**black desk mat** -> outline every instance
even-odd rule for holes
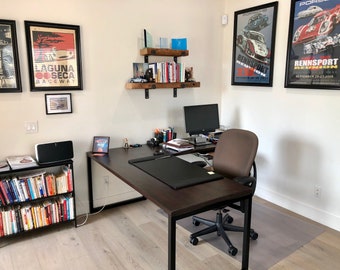
[[[163,156],[165,157],[152,158],[143,160],[143,159],[130,160],[129,162],[133,165],[161,181],[169,186],[174,189],[178,189],[202,183],[212,181],[223,178],[223,176],[213,172],[207,171],[207,170],[196,165],[174,156]]]

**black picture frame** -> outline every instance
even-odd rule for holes
[[[13,20],[8,20],[0,19],[0,93],[7,93],[22,92],[21,80],[20,73],[20,66],[19,61],[17,40],[16,27],[16,22]]]
[[[103,155],[108,154],[109,150],[110,137],[108,136],[94,136],[93,141],[92,154],[97,155]]]
[[[60,94],[54,93],[56,94],[45,94],[45,103],[46,113],[47,115],[52,114],[61,114],[72,113],[72,97],[71,93],[64,93]]]
[[[70,90],[83,90],[82,79],[81,54],[80,33],[80,26],[73,25],[39,22],[29,21],[25,21],[25,28],[29,67],[30,79],[30,85],[31,91]]]
[[[287,52],[286,63],[285,86],[287,88],[331,89],[335,90],[340,88],[340,64],[339,60],[340,50],[340,0],[319,1],[317,4],[313,1],[292,0],[291,5]]]
[[[232,74],[231,85],[262,86],[272,87],[273,77],[274,61],[275,39],[278,4],[278,1],[266,4],[241,10],[235,12],[234,19],[233,49],[232,62]]]

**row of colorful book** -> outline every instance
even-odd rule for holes
[[[35,229],[53,224],[59,223],[65,221],[72,220],[75,218],[74,213],[74,198],[70,196],[61,196],[56,198],[32,205],[28,203],[27,205],[19,206],[15,206],[9,207],[0,211],[0,237],[18,233]]]
[[[13,176],[10,178],[0,179],[0,206],[9,205],[15,203],[29,201],[54,195],[61,194],[73,191],[73,187],[72,170],[69,166],[63,166],[61,172],[56,175],[52,173],[48,173],[42,172],[32,175],[28,176]]]
[[[145,73],[146,75],[148,69],[152,70],[152,77],[154,82],[159,83],[185,82],[185,67],[183,63],[169,62],[158,62],[156,63],[133,63],[134,78],[145,78]]]

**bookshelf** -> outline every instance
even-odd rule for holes
[[[0,172],[0,239],[23,234],[31,231],[43,229],[57,224],[74,222],[75,227],[77,227],[76,221],[75,196],[74,185],[73,162],[72,160],[43,164],[38,164],[38,166]]]
[[[181,82],[159,83],[154,82],[140,83],[134,83],[128,82],[125,86],[127,90],[137,89],[141,89],[145,91],[145,99],[149,99],[149,89],[158,89],[173,88],[173,97],[177,97],[177,88],[193,88],[200,87],[200,82]],[[144,48],[140,50],[140,55],[144,57],[144,63],[149,63],[149,56],[154,56],[173,57],[175,63],[177,63],[178,57],[189,56],[189,50],[177,50],[162,48]]]

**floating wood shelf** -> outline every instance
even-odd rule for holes
[[[136,89],[144,89],[145,91],[145,98],[148,99],[149,97],[149,89],[172,88],[174,89],[174,97],[177,97],[177,88],[193,88],[200,87],[200,82],[176,82],[174,83],[127,83],[125,87],[129,90]]]
[[[145,56],[150,56],[148,55],[156,56],[160,56],[177,57],[187,56],[189,55],[189,51],[187,50],[177,50],[161,48],[144,48],[140,50],[140,55]]]

